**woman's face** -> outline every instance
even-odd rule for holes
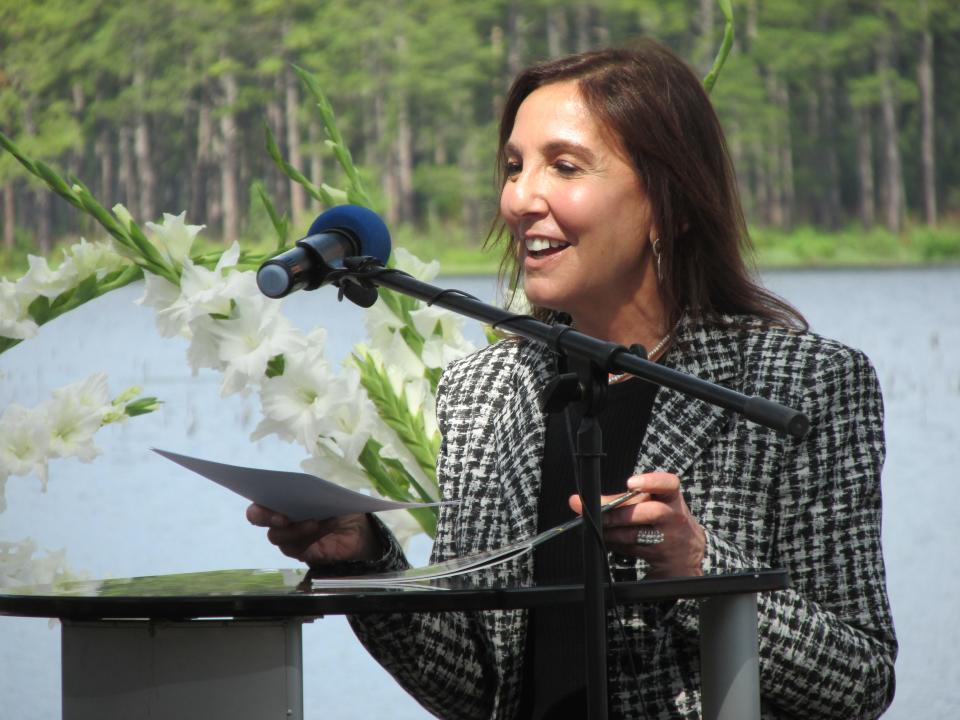
[[[634,171],[619,148],[611,145],[581,98],[575,81],[564,81],[537,88],[521,103],[505,151],[507,179],[501,193],[500,210],[519,246],[525,292],[532,304],[569,313],[578,325],[594,325],[593,317],[627,310],[629,305],[642,303],[641,285],[651,269],[649,243],[652,237],[647,197]]]

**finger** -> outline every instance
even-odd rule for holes
[[[315,541],[321,533],[320,526],[316,521],[305,521],[303,522],[289,524],[283,527],[271,527],[267,533],[267,537],[270,542],[276,545],[308,543]]]
[[[631,490],[639,490],[665,500],[678,496],[680,492],[680,478],[675,474],[663,472],[653,472],[633,476],[627,480],[627,487]]]
[[[253,525],[261,527],[284,527],[290,524],[290,520],[284,515],[256,503],[252,503],[246,510],[246,518]]]
[[[664,525],[670,522],[675,512],[671,506],[661,501],[649,500],[649,501],[613,510],[603,516],[603,524],[604,528],[635,527],[641,525]]]
[[[571,495],[568,499],[568,504],[573,511],[578,514],[582,514],[582,502],[579,495]],[[627,506],[642,502],[648,497],[645,494],[641,493],[623,502],[622,506]],[[624,493],[609,495],[601,495],[601,507],[622,497]]]

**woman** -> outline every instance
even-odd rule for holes
[[[880,471],[884,455],[881,398],[874,372],[863,354],[807,332],[802,316],[752,281],[739,251],[748,241],[722,130],[698,79],[680,58],[649,41],[633,50],[609,50],[563,58],[528,69],[514,83],[505,106],[500,132],[501,204],[506,264],[514,268],[541,319],[569,319],[582,332],[626,345],[641,343],[656,362],[803,410],[813,425],[804,440],[791,439],[695,400],[628,378],[612,377],[603,422],[607,452],[603,492],[643,491],[637,502],[609,513],[604,532],[616,578],[675,577],[766,567],[788,568],[793,587],[758,599],[763,717],[876,717],[892,700],[896,644],[887,600],[880,542]],[[536,343],[513,338],[450,365],[438,391],[437,410],[443,441],[437,469],[444,497],[461,501],[441,508],[433,557],[437,561],[500,547],[561,521],[580,508],[573,487],[569,413],[545,417],[537,407],[539,393],[557,370],[553,355]],[[433,614],[352,619],[354,629],[370,651],[433,713],[450,718],[576,717],[582,704],[582,628],[575,613],[544,610]],[[670,605],[624,608],[625,634],[609,632],[609,699],[613,717],[699,717],[698,604],[682,599]],[[247,513],[285,553],[317,567],[353,560],[351,571],[402,567],[402,554],[381,525],[363,516],[292,525],[264,508],[253,505]],[[576,550],[548,543],[542,554],[503,566],[507,582],[550,581],[576,575]]]

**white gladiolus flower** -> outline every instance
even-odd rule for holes
[[[41,406],[45,412],[49,438],[50,457],[76,457],[85,462],[91,462],[100,452],[93,442],[94,436],[101,426],[105,415],[114,409],[110,401],[106,374],[100,373],[91,376],[85,380],[53,391],[53,399]]]
[[[150,234],[148,235],[163,257],[175,267],[182,264],[187,260],[195,238],[205,226],[189,225],[185,223],[185,211],[177,215],[164,213],[162,223],[147,222],[145,226]]]
[[[280,305],[261,296],[236,298],[237,311],[230,320],[218,320],[209,326],[209,331],[217,340],[218,359],[225,365],[222,395],[226,396],[242,390],[251,384],[258,384],[263,381],[268,361],[276,355],[299,351],[305,349],[306,341],[301,332],[279,313]]]
[[[18,282],[21,290],[27,297],[40,295],[52,299],[74,286],[78,280],[72,263],[64,262],[58,270],[51,269],[45,257],[28,255],[29,270]]]
[[[370,490],[370,480],[361,466],[354,461],[347,460],[342,454],[340,449],[335,443],[321,442],[314,450],[314,454],[300,463],[303,471],[318,477],[332,481],[342,486],[357,490]]]
[[[238,296],[258,294],[253,272],[240,273],[231,271],[239,256],[239,245],[235,243],[221,256],[214,270],[195,265],[188,258],[183,261],[180,288],[176,287],[164,279],[147,274],[145,278],[145,294],[136,302],[156,309],[156,324],[164,337],[184,336],[189,338],[191,334],[190,324],[195,318],[209,314],[229,315],[231,311],[231,300]]]
[[[393,250],[397,269],[404,271],[419,280],[424,282],[428,282],[434,279],[439,271],[439,262],[434,260],[426,264],[407,250],[401,247],[398,247]]]
[[[443,368],[453,361],[463,357],[476,349],[469,341],[461,338],[460,342],[450,342],[440,337],[435,336],[430,338],[425,342],[422,353],[422,362],[428,368]]]
[[[29,315],[28,306],[36,296],[28,293],[16,284],[0,278],[0,337],[22,340],[35,336],[38,331],[38,326]]]
[[[74,275],[77,280],[82,280],[95,274],[98,280],[102,280],[106,275],[121,269],[129,264],[122,256],[117,253],[109,243],[103,242],[88,242],[82,237],[79,242],[66,249],[66,261],[72,265]]]
[[[284,374],[264,380],[261,386],[261,402],[264,418],[254,432],[251,439],[256,440],[269,434],[275,434],[288,441],[296,441],[306,448],[310,449],[329,422],[328,418],[338,404],[345,400],[340,389],[340,379],[333,375],[324,357],[325,330],[317,330],[307,340],[307,347],[303,350],[284,354]]]
[[[189,328],[186,320],[188,313],[184,311],[188,306],[186,302],[173,310],[173,306],[179,302],[181,295],[180,288],[161,276],[144,273],[144,294],[135,303],[156,309],[155,319],[156,325],[161,336],[166,338],[189,335]]]
[[[385,367],[395,393],[399,393],[408,380],[423,378],[426,368],[423,362],[410,347],[400,333],[394,333],[387,341],[377,346],[368,348],[358,345],[357,350],[361,352],[366,351],[379,364]]]
[[[16,404],[6,406],[0,418],[0,476],[25,476],[33,474],[37,475],[44,490],[47,483],[47,463],[50,436],[44,413],[32,410]]]
[[[364,322],[371,344],[375,347],[383,347],[390,343],[398,330],[404,327],[404,321],[393,313],[384,301],[376,303],[364,312]]]

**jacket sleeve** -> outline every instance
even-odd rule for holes
[[[797,717],[848,718],[877,718],[892,701],[897,647],[885,586],[885,573],[881,547],[881,502],[880,475],[884,457],[882,400],[876,375],[863,354],[845,349],[831,354],[803,384],[802,407],[811,418],[811,430],[805,439],[786,444],[779,478],[770,478],[777,487],[777,517],[769,529],[776,537],[771,557],[752,557],[718,531],[706,528],[707,545],[703,565],[704,574],[768,566],[789,569],[791,589],[758,595],[761,690],[764,703]],[[697,603],[686,599],[675,606],[677,625],[687,642],[699,642]]]
[[[373,657],[423,706],[438,717],[454,717],[466,720],[491,717],[495,680],[485,635],[475,614],[460,612],[353,616],[348,618],[355,633]],[[449,471],[452,461],[446,440],[448,427],[447,404],[448,383],[445,375],[438,389],[437,416],[443,438],[437,464],[438,479],[443,499],[456,499],[459,495],[458,484]],[[455,504],[441,505],[431,562],[440,562],[454,556],[453,535]],[[403,561],[391,569],[400,569],[407,564]],[[391,536],[387,541],[394,547],[397,542]]]

